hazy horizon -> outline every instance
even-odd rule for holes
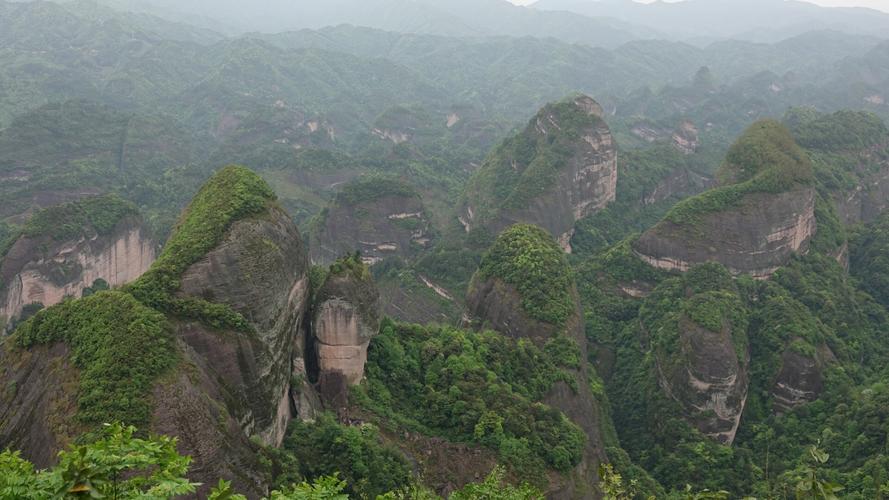
[[[889,13],[889,0],[799,0],[806,2],[827,7],[864,7],[878,10]],[[508,0],[517,5],[529,5],[534,3],[538,0]],[[652,3],[653,0],[634,0],[641,3]],[[674,2],[683,0],[672,0]],[[671,1],[671,0],[660,0],[663,1]]]

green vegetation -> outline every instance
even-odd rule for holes
[[[573,277],[563,252],[550,235],[543,229],[530,225],[517,224],[502,232],[482,259],[475,280],[498,279],[514,287],[520,295],[523,309],[531,318],[558,326],[564,326],[575,310],[574,300],[572,296]]]
[[[491,331],[477,333],[449,328],[399,324],[386,320],[370,347],[366,369],[367,381],[356,394],[361,404],[380,416],[388,424],[458,441],[478,443],[497,451],[501,461],[533,481],[542,481],[541,475],[547,468],[565,472],[579,462],[585,441],[584,433],[560,412],[538,402],[558,380],[571,384],[572,378],[565,369],[577,366],[577,346],[567,346],[567,338],[541,350],[528,341],[515,341]]]
[[[81,498],[114,498],[121,499],[154,498],[163,499],[193,493],[197,485],[184,478],[192,459],[178,455],[176,448],[176,438],[154,437],[147,439],[135,438],[136,428],[117,425],[105,425],[101,438],[87,445],[78,445],[60,453],[58,465],[49,470],[35,471],[33,465],[21,458],[18,452],[5,451],[0,456],[0,499]]]
[[[825,151],[839,152],[846,151],[862,151],[885,142],[889,137],[889,131],[881,118],[869,112],[861,111],[842,110],[831,114],[822,114],[810,109],[795,108],[788,111],[784,118],[797,141],[803,148]]]
[[[860,231],[852,241],[851,250],[851,272],[861,283],[862,289],[870,294],[885,307],[889,307],[889,213],[869,226]]]
[[[620,441],[633,463],[640,465],[677,498],[693,498],[683,493],[688,483],[696,489],[727,490],[730,497],[753,495],[762,499],[794,495],[798,488],[844,486],[842,498],[876,499],[886,484],[884,416],[877,410],[886,394],[882,361],[889,352],[884,340],[889,331],[886,309],[857,288],[833,257],[819,253],[818,246],[806,257],[795,258],[768,281],[758,282],[745,277],[733,278],[716,264],[705,264],[675,278],[646,266],[633,256],[624,243],[578,265],[579,288],[587,316],[587,334],[607,357],[592,359],[600,366]],[[741,361],[749,355],[749,389],[741,426],[732,447],[723,446],[701,435],[682,416],[685,411],[664,394],[656,378],[658,356],[665,374],[677,359],[676,329],[682,315],[711,330],[731,325],[735,347]],[[816,401],[776,414],[772,389],[786,350],[814,360],[825,387]],[[831,455],[830,462],[815,464],[809,449],[814,445]],[[641,300],[625,296],[618,287],[629,285],[648,294]],[[623,463],[620,475],[633,468]],[[805,491],[800,498],[819,498]]]
[[[302,480],[313,480],[341,472],[340,478],[347,484],[345,492],[356,498],[374,498],[387,492],[400,490],[411,485],[412,481],[411,469],[403,456],[396,450],[382,444],[377,430],[371,423],[358,426],[339,425],[331,414],[323,414],[312,423],[292,420],[281,452],[283,474],[276,478],[276,484],[282,486]]]
[[[18,327],[15,333],[16,346],[27,348],[37,345],[64,342],[70,346],[72,363],[80,369],[77,418],[80,423],[92,426],[115,421],[136,425],[145,425],[149,422],[151,389],[156,379],[176,363],[176,354],[170,326],[163,315],[145,306],[126,293],[106,290],[82,299],[71,299],[39,312]]]
[[[656,224],[677,201],[689,195],[702,191],[705,187],[706,178],[697,172],[706,172],[713,155],[698,153],[694,155],[684,155],[668,144],[660,144],[644,149],[621,151],[618,157],[618,174],[616,200],[602,210],[580,220],[575,226],[575,233],[571,240],[573,258],[585,256],[604,250],[636,232],[641,232]],[[654,193],[662,181],[671,176],[680,178],[671,188],[672,193],[662,199],[640,202]]]
[[[152,436],[146,439],[138,438],[136,427],[107,423],[98,437],[88,444],[76,445],[60,453],[57,466],[46,470],[36,470],[33,464],[21,458],[20,453],[7,450],[0,454],[0,498],[7,500],[42,500],[46,498],[112,498],[118,500],[134,500],[141,499],[170,500],[186,495],[193,495],[201,484],[191,482],[186,477],[192,458],[178,454],[176,437]],[[307,481],[301,480],[273,490],[264,500],[347,500],[351,498],[386,500],[442,500],[437,495],[419,486],[412,485],[377,495],[351,492],[349,483],[334,473]],[[469,484],[451,494],[450,498],[465,500],[541,500],[543,495],[528,485],[514,486],[505,482],[503,469],[495,468],[482,482]],[[333,453],[342,453],[351,456],[368,445],[367,435],[359,435],[367,430],[342,428],[338,431],[349,437],[345,441],[325,443],[334,447]],[[220,480],[207,496],[208,500],[247,500],[245,496],[234,491],[230,481]]]
[[[674,224],[695,227],[703,215],[738,207],[749,193],[777,193],[787,191],[795,186],[811,184],[813,180],[812,164],[805,152],[795,143],[788,130],[777,121],[763,120],[752,124],[729,150],[720,175],[723,186],[679,202],[667,213],[664,220]]]
[[[245,167],[228,166],[216,173],[199,191],[178,222],[163,251],[149,271],[125,289],[145,304],[165,312],[180,316],[199,319],[216,328],[229,327],[243,330],[249,328],[245,319],[228,307],[195,298],[180,298],[172,296],[179,286],[179,279],[186,269],[218,245],[229,227],[237,220],[264,215],[276,199],[274,193],[260,177]]]
[[[466,193],[478,217],[484,220],[494,218],[500,209],[519,209],[527,207],[529,203],[552,187],[557,175],[574,153],[583,134],[599,126],[602,122],[601,118],[590,114],[575,104],[573,97],[546,105],[528,124],[523,131],[501,143],[488,157],[469,182]],[[549,126],[550,117],[557,123],[548,134],[540,132],[538,126]]]
[[[40,211],[28,220],[22,230],[22,234],[31,238],[48,237],[56,241],[62,241],[92,234],[105,235],[110,234],[120,221],[127,217],[138,217],[138,209],[131,203],[126,201],[115,195],[105,195],[105,196],[86,198],[73,202],[55,206]]]
[[[418,195],[416,190],[408,184],[400,180],[390,177],[374,175],[360,178],[345,185],[337,195],[336,199],[337,203],[353,206],[391,196],[396,197],[417,197]]]

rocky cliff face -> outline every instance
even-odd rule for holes
[[[781,412],[790,410],[802,404],[815,400],[823,387],[823,379],[818,360],[787,349],[783,354],[781,360],[781,367],[776,378],[775,383],[771,391],[773,397],[775,410]]]
[[[314,346],[317,357],[318,378],[322,395],[327,406],[344,407],[346,399],[343,386],[356,385],[363,379],[368,347],[371,339],[380,329],[380,313],[379,294],[366,267],[353,259],[343,259],[331,266],[330,273],[324,284],[317,293],[313,308],[312,330],[314,335]]]
[[[531,121],[523,132],[501,144],[474,175],[467,189],[464,206],[459,219],[467,231],[481,227],[495,234],[512,224],[519,222],[535,224],[555,235],[563,248],[568,250],[574,222],[599,210],[615,199],[617,179],[616,147],[600,106],[591,97],[579,96],[543,108]]]
[[[778,194],[755,193],[747,196],[739,209],[703,215],[694,228],[664,220],[653,229],[643,234],[633,245],[638,256],[651,265],[660,269],[686,271],[695,264],[712,261],[719,262],[737,274],[749,274],[758,278],[768,278],[795,253],[805,253],[816,228],[815,210],[815,192],[813,188],[805,188]]]
[[[686,120],[682,122],[672,134],[671,139],[673,147],[682,153],[687,155],[695,153],[700,145],[699,133],[697,127],[691,122]]]
[[[412,188],[398,181],[378,179],[363,179],[347,185],[337,197],[320,216],[311,236],[311,258],[313,263],[326,265],[345,255],[360,251],[365,263],[372,265],[390,256],[409,258],[414,256],[418,251],[431,246],[433,240],[432,231],[422,200]]]
[[[752,125],[731,149],[721,173],[722,186],[685,200],[675,206],[660,223],[642,235],[633,245],[638,256],[653,266],[663,269],[685,271],[695,264],[710,261],[720,262],[735,274],[746,273],[758,278],[767,278],[795,253],[805,253],[816,230],[815,207],[816,194],[812,182],[812,167],[806,154],[794,143],[787,130],[777,122],[763,121]]]
[[[0,274],[3,278],[3,289],[0,293],[0,316],[13,320],[20,315],[24,306],[35,303],[50,306],[60,302],[64,297],[78,297],[97,280],[105,280],[112,288],[133,281],[148,269],[155,258],[155,243],[147,236],[147,232],[137,219],[129,219],[120,223],[113,233],[106,236],[93,235],[69,241],[56,242],[46,238],[22,237],[14,244],[0,265]]]
[[[298,231],[289,216],[276,205],[273,192],[257,175],[241,167],[227,167],[212,177],[187,208],[161,255],[141,278],[120,290],[95,297],[136,308],[155,319],[157,330],[173,342],[165,359],[172,365],[148,382],[148,421],[140,424],[145,430],[179,437],[180,451],[194,458],[189,478],[204,484],[201,495],[220,478],[232,479],[235,487],[255,498],[265,494],[268,481],[251,438],[273,447],[282,442],[287,423],[294,416],[310,417],[321,404],[306,381],[295,387],[293,381],[307,380],[306,315],[308,308],[308,259]],[[82,373],[71,364],[67,342],[19,348],[11,341],[0,344],[0,360],[14,355],[18,362],[2,364],[0,383],[15,390],[1,394],[0,447],[14,444],[40,459],[39,466],[49,465],[59,448],[85,429],[86,422],[70,417],[78,411],[78,395]],[[127,338],[114,328],[142,328],[142,324],[103,324],[111,336]],[[63,339],[72,338],[65,332],[58,332]]]
[[[640,313],[643,336],[650,342],[654,356],[653,370],[663,395],[679,404],[683,418],[702,433],[725,444],[731,444],[734,440],[747,399],[749,383],[749,353],[747,341],[747,313],[730,273],[723,267],[713,262],[692,268],[687,274],[668,280],[657,287],[645,301]]]
[[[889,159],[885,160],[877,160],[873,165],[872,172],[863,174],[860,183],[850,190],[835,192],[833,198],[839,215],[846,224],[855,224],[861,222],[867,223],[876,220],[889,206]]]
[[[187,269],[181,279],[180,294],[227,305],[247,319],[254,331],[249,334],[220,334],[194,322],[182,322],[178,328],[179,335],[194,352],[206,360],[208,368],[227,386],[237,402],[238,418],[246,434],[259,436],[264,443],[275,446],[280,445],[290,416],[290,382],[295,360],[305,359],[303,348],[305,341],[300,330],[308,299],[307,259],[298,230],[285,212],[273,206],[264,216],[235,222],[217,247]]]
[[[679,326],[680,336],[680,351],[677,358],[678,364],[671,361],[662,353],[658,353],[657,362],[659,383],[666,394],[681,404],[688,420],[701,432],[725,444],[731,444],[735,437],[746,401],[748,386],[747,359],[739,359],[733,341],[730,325],[714,333],[696,324],[687,318],[683,318]]]
[[[564,335],[578,347],[581,362],[577,369],[570,371],[578,389],[574,390],[564,382],[556,382],[542,402],[561,411],[585,432],[587,439],[582,462],[568,476],[553,481],[547,498],[594,498],[596,494],[591,486],[598,484],[598,464],[606,460],[602,432],[601,408],[590,391],[590,367],[583,360],[587,360],[587,342],[583,325],[583,317],[576,288],[569,278],[558,300],[566,301],[561,307],[551,302],[548,310],[563,310],[564,314],[553,314],[551,320],[541,319],[548,316],[540,309],[529,307],[528,297],[523,295],[521,285],[511,283],[514,276],[506,270],[515,267],[506,262],[502,265],[489,263],[493,259],[522,260],[515,251],[529,250],[538,256],[540,265],[552,264],[559,268],[546,273],[562,275],[561,268],[567,270],[567,264],[551,237],[541,230],[530,226],[516,225],[504,232],[489,252],[472,282],[467,295],[467,306],[470,317],[485,326],[517,339],[527,339],[542,347],[555,337]],[[549,256],[557,257],[554,262]]]
[[[56,206],[38,213],[26,224],[22,234],[0,261],[0,324],[10,326],[20,315],[25,305],[38,304],[47,307],[58,303],[67,297],[79,297],[99,279],[114,287],[133,281],[145,272],[154,261],[156,244],[150,238],[141,218],[132,205],[114,196],[101,196]]]

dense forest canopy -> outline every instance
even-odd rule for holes
[[[691,0],[645,3],[628,0],[540,0],[524,7],[505,0],[193,0],[0,0],[0,465],[0,500],[25,498],[398,499],[880,499],[889,492],[889,13],[863,8],[829,8],[802,1]]]

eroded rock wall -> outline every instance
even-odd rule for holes
[[[310,254],[312,262],[319,265],[326,265],[345,255],[360,251],[364,262],[371,265],[391,256],[406,258],[412,257],[419,251],[432,245],[431,227],[422,202],[418,196],[388,196],[358,205],[333,204],[321,220],[321,225],[312,237]]]
[[[363,379],[368,347],[372,337],[376,335],[380,326],[380,303],[379,294],[366,269],[361,274],[353,269],[329,276],[318,293],[313,312],[312,328],[317,359],[321,394],[328,405],[341,405],[345,386],[357,384]]]
[[[544,403],[560,410],[584,431],[587,437],[583,460],[570,474],[551,483],[551,489],[546,492],[548,498],[565,499],[596,498],[595,486],[598,482],[598,465],[606,460],[601,418],[601,409],[590,391],[588,363],[581,363],[581,368],[571,371],[579,389],[575,391],[566,382],[557,382],[544,399]],[[514,288],[495,278],[473,282],[467,295],[467,306],[470,315],[488,327],[516,339],[529,339],[542,348],[547,340],[563,331],[580,347],[580,360],[586,360],[588,347],[583,325],[582,315],[576,290],[571,290],[575,301],[575,312],[563,328],[535,320],[527,315],[522,308],[520,295]]]
[[[147,232],[139,221],[128,219],[121,222],[113,233],[107,236],[82,237],[74,241],[55,242],[48,238],[36,238],[22,237],[13,245],[0,265],[0,316],[10,320],[19,316],[24,306],[38,302],[46,307],[59,303],[66,297],[80,297],[83,291],[99,279],[103,279],[112,287],[131,282],[148,270],[156,256],[156,244],[148,236]]]
[[[617,153],[612,134],[603,118],[604,114],[599,104],[589,96],[577,96],[570,103],[587,115],[599,118],[580,130],[570,146],[570,156],[563,162],[559,162],[550,185],[544,192],[532,198],[523,207],[502,209],[492,218],[480,221],[474,206],[474,196],[490,196],[491,192],[470,196],[462,210],[459,219],[467,231],[481,224],[494,234],[516,223],[534,224],[544,228],[554,235],[566,251],[571,251],[568,242],[573,234],[574,222],[602,209],[615,199],[617,183]],[[552,108],[546,106],[532,121],[533,128],[525,131],[537,140],[561,134],[568,126]],[[513,159],[513,169],[519,169],[518,160]]]
[[[181,278],[181,295],[191,296],[230,306],[248,320],[253,332],[217,332],[197,323],[179,324],[178,334],[198,356],[208,361],[205,366],[230,390],[233,411],[247,435],[256,435],[266,444],[276,446],[283,440],[287,422],[291,418],[290,399],[290,384],[293,373],[293,367],[300,365],[305,356],[302,324],[307,307],[308,298],[307,257],[298,230],[284,210],[272,207],[267,215],[235,222],[217,247],[189,268]]]
[[[670,358],[659,352],[656,358],[659,384],[666,394],[680,404],[688,421],[704,434],[725,444],[731,444],[735,437],[745,405],[749,386],[746,353],[740,358],[733,341],[729,324],[719,332],[713,332],[699,326],[684,317],[680,324],[680,352]]]
[[[811,188],[799,188],[781,193],[753,193],[746,196],[739,207],[701,215],[697,225],[678,225],[668,220],[663,221],[640,237],[633,245],[634,250],[642,260],[659,269],[686,271],[695,264],[714,261],[722,264],[735,274],[749,274],[757,278],[767,278],[788,261],[792,254],[807,252],[810,240],[816,231],[815,206],[815,190]]]

